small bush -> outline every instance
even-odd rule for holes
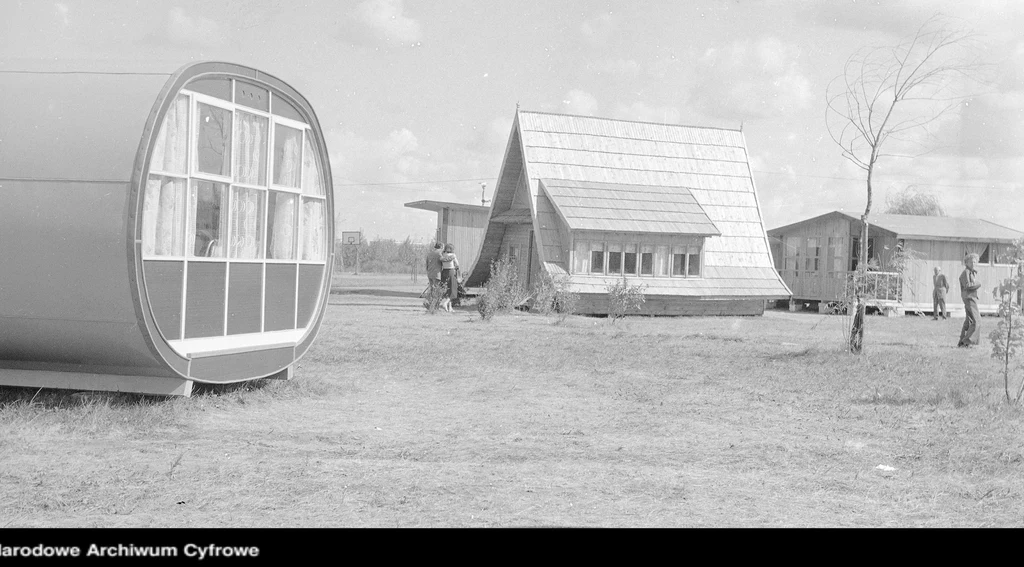
[[[440,307],[442,300],[447,296],[447,286],[440,282],[429,284],[425,294],[423,304],[428,313],[433,314],[437,312]]]
[[[609,314],[613,323],[618,319],[624,317],[628,312],[635,311],[639,312],[642,306],[645,302],[644,290],[647,288],[646,284],[630,285],[624,276],[622,279],[613,284],[609,284],[606,288],[608,293],[608,299],[610,310]]]
[[[503,256],[491,264],[489,278],[485,284],[483,293],[477,298],[477,309],[483,319],[488,320],[496,314],[501,313],[506,313],[521,305],[530,297],[519,278],[517,265],[508,256]]]
[[[534,284],[532,292],[533,300],[532,310],[544,315],[555,313],[560,315],[560,321],[564,319],[575,312],[580,297],[570,289],[570,279],[566,276],[554,277],[546,273],[542,273],[538,282]]]

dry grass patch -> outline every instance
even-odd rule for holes
[[[453,314],[427,315],[418,298],[333,294],[321,338],[299,364],[296,380],[203,391],[188,401],[105,395],[86,404],[73,404],[69,395],[5,389],[0,406],[0,526],[1017,526],[1024,510],[1019,479],[1024,471],[1021,412],[1002,403],[1001,381],[986,351],[955,349],[959,324],[910,318],[870,318],[865,356],[845,355],[840,321],[812,315],[771,312],[756,318],[627,318],[612,326],[607,319],[545,317],[516,312],[483,323],[470,304]]]

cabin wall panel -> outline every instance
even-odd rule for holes
[[[144,267],[146,287],[150,305],[159,331],[165,340],[176,340],[181,339],[182,290],[184,282],[184,261],[145,261]]]
[[[187,271],[185,325],[184,338],[223,336],[224,332],[224,314],[226,295],[226,286],[227,264],[220,262],[190,262]]]
[[[292,264],[267,264],[266,269],[266,288],[264,326],[264,331],[295,329],[295,315],[296,265]]]
[[[319,265],[308,265],[304,264],[299,266],[298,293],[299,300],[298,309],[298,328],[306,327],[311,319],[319,302],[323,278],[324,267]]]
[[[262,293],[263,283],[263,267],[258,264],[232,263],[230,267],[229,281],[227,334],[256,333],[261,331],[261,312],[263,301]]]

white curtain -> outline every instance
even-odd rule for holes
[[[263,192],[255,189],[235,188],[232,203],[233,221],[231,235],[231,257],[241,259],[259,259],[260,229],[263,215],[262,196]]]
[[[157,176],[151,176],[147,183],[144,197],[142,226],[143,234],[143,254],[147,256],[183,256],[182,246],[184,227],[184,211],[183,194],[186,180]]]
[[[278,124],[275,131],[275,151],[279,152],[275,164],[275,183],[279,185],[299,188],[299,175],[301,171],[300,153],[301,149],[301,132]]]
[[[325,215],[325,202],[318,199],[303,199],[302,217],[302,260],[320,261],[325,259],[324,241],[325,225],[324,219]]]
[[[271,197],[274,201],[274,214],[271,220],[270,235],[270,258],[277,259],[294,259],[294,254],[296,206],[296,196],[275,192],[271,192]]]
[[[235,133],[237,148],[235,155],[236,182],[254,185],[265,185],[267,135],[268,123],[266,118],[242,112],[236,112]]]
[[[305,137],[303,156],[302,193],[308,195],[323,196],[325,193],[316,156],[313,151],[308,131]]]
[[[171,104],[166,114],[155,142],[153,153],[150,162],[150,170],[186,174],[186,168],[188,121],[188,97],[180,94]]]

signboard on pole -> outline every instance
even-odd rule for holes
[[[361,243],[361,231],[342,231],[341,236],[342,246],[355,246],[355,275],[358,275],[360,266],[359,257],[359,246]]]

